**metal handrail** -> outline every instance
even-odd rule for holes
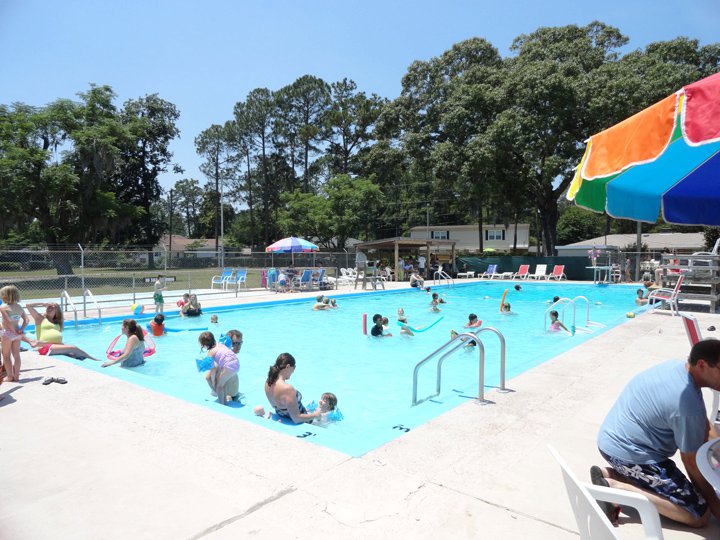
[[[484,397],[484,382],[485,352],[484,345],[478,335],[483,332],[488,331],[495,333],[500,339],[501,347],[501,383],[500,390],[507,391],[505,387],[505,340],[503,335],[497,330],[488,326],[475,332],[466,332],[459,334],[436,350],[425,358],[416,364],[413,374],[413,386],[412,407],[439,395],[441,391],[441,387],[442,365],[445,359],[465,345],[468,340],[472,340],[476,342],[479,352],[478,401],[482,403],[489,403]],[[421,367],[441,353],[443,353],[439,359],[436,370],[436,384],[435,393],[428,396],[422,399],[418,400],[417,395],[418,375]]]
[[[452,277],[448,274],[442,270],[436,270],[433,276],[433,285],[437,285],[441,280],[445,280],[446,284],[449,286],[454,286],[454,281]]]
[[[83,293],[83,308],[84,316],[87,317],[86,302],[85,298],[88,296],[94,305],[98,312],[98,323],[102,325],[102,318],[101,309],[95,298],[93,294],[89,289],[85,289]]]
[[[575,306],[573,300],[567,297],[563,297],[558,300],[545,310],[543,320],[544,318],[544,331],[547,332],[547,326],[548,314],[552,311],[562,306],[562,309],[560,310],[560,314],[562,318],[562,322],[564,323],[564,312],[568,305],[573,305],[573,326],[575,323]]]
[[[544,311],[544,331],[547,331],[547,324],[549,312],[554,310],[562,305],[561,313],[563,324],[564,322],[564,313],[568,306],[572,306],[572,329],[589,332],[589,326],[603,327],[603,323],[594,322],[590,320],[590,301],[584,296],[578,296],[572,299],[568,298],[561,298]],[[586,304],[586,318],[584,327],[577,327],[576,322],[576,310],[578,301],[584,301]]]
[[[67,311],[67,307],[69,306],[73,309],[74,317],[75,327],[78,328],[78,322],[77,309],[72,301],[72,300],[66,288],[61,293],[60,303],[62,311]]]

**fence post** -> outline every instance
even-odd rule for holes
[[[80,266],[81,270],[81,288],[83,296],[83,316],[87,318],[86,306],[85,283],[84,257],[84,250],[81,245],[81,244],[77,243],[81,253],[81,262]]]
[[[132,275],[132,290],[133,302],[131,303],[135,304],[136,302],[136,275],[134,272]]]

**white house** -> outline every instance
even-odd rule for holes
[[[418,226],[410,229],[410,238],[420,240],[425,239],[456,240],[455,250],[477,252],[479,248],[479,229],[478,224],[473,225],[442,225]],[[515,230],[515,224],[506,228],[503,224],[483,224],[483,248],[488,249],[493,249],[497,251],[509,251],[513,249]],[[517,242],[516,247],[518,251],[529,251],[529,224],[517,224]]]

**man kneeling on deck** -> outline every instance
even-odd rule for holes
[[[653,367],[635,376],[627,385],[602,424],[598,437],[598,447],[603,458],[610,464],[610,468],[591,467],[591,479],[594,484],[643,493],[654,504],[661,515],[692,527],[701,527],[707,524],[711,513],[720,519],[720,501],[712,487],[699,471],[696,462],[697,449],[712,436],[716,436],[707,419],[701,388],[706,387],[720,391],[720,340],[708,339],[699,342],[692,347],[688,361],[671,360]],[[615,524],[620,509],[611,503],[599,502],[609,519]],[[671,459],[678,449],[689,480]]]

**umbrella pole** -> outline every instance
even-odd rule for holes
[[[636,250],[637,250],[635,270],[635,280],[636,282],[640,280],[640,272],[641,256],[642,228],[642,224],[639,220],[637,223]]]

